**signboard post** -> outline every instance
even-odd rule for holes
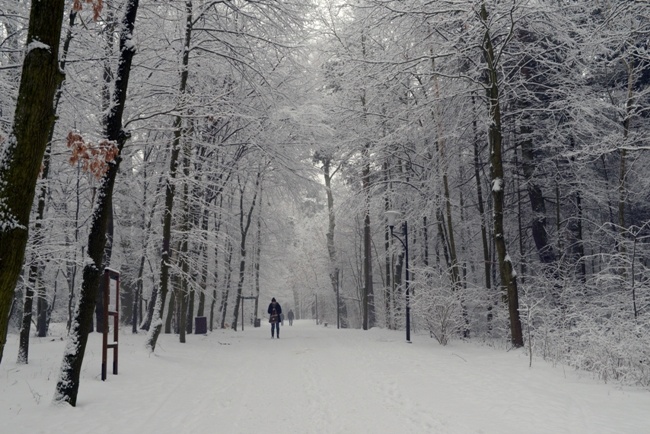
[[[105,381],[107,374],[107,358],[108,348],[113,349],[113,374],[117,376],[118,370],[118,360],[119,316],[119,289],[120,275],[117,271],[106,268],[104,274],[105,281],[103,298],[104,314],[104,320],[102,354],[102,366],[101,371],[102,381]],[[113,326],[112,324],[113,337],[112,342],[108,342],[109,328],[109,316],[113,318]]]

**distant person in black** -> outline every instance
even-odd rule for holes
[[[269,321],[272,327],[271,332],[273,338],[277,329],[277,338],[279,339],[280,330],[280,326],[282,310],[280,305],[273,297],[267,311],[270,316]]]
[[[294,319],[294,314],[292,310],[290,309],[287,315],[287,318],[289,322],[289,324],[291,327]]]

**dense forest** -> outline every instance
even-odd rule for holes
[[[8,332],[20,335],[19,363],[27,363],[30,335],[47,336],[50,322],[66,322],[70,335],[56,397],[74,405],[87,334],[104,328],[105,268],[120,272],[120,322],[134,333],[147,333],[147,347],[154,352],[159,333],[176,333],[184,343],[199,317],[206,317],[209,329],[242,327],[266,315],[266,304],[273,295],[298,316],[340,327],[397,329],[445,344],[454,339],[473,339],[506,349],[521,347],[532,356],[592,372],[600,379],[650,386],[650,181],[642,173],[650,162],[650,3],[644,0],[310,0],[223,0],[219,1],[81,0],[0,1],[0,361]]]

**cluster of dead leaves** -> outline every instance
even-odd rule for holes
[[[83,3],[92,4],[93,14],[93,20],[97,21],[98,20],[103,7],[103,0],[73,0],[73,11],[78,12],[83,9]]]
[[[71,149],[72,153],[69,161],[71,165],[80,164],[83,171],[92,174],[95,178],[99,179],[108,171],[109,163],[115,160],[119,153],[119,149],[114,142],[107,140],[102,140],[96,145],[90,142],[86,142],[80,134],[76,132],[70,131],[67,136],[67,147]]]

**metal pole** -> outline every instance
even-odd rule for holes
[[[404,241],[406,266],[405,275],[405,296],[406,324],[406,339],[407,343],[411,343],[410,336],[410,292],[409,283],[410,279],[409,270],[409,263],[408,240],[408,233],[407,222],[403,222],[403,227]]]

